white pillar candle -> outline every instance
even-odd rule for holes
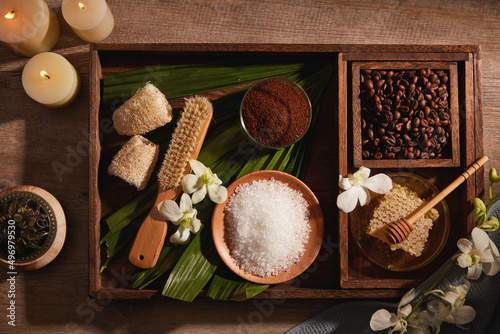
[[[22,75],[22,83],[25,91],[32,99],[48,107],[55,108],[65,107],[71,103],[79,93],[80,83],[79,75],[73,66],[61,55],[51,52],[45,52],[36,55],[28,61],[23,70]]]
[[[98,42],[108,37],[112,31],[114,24],[114,19],[108,5],[105,0],[64,0],[62,4],[62,13],[65,20],[72,28],[75,33],[83,40],[89,42]]]
[[[2,0],[0,3],[0,40],[19,54],[25,56],[30,57],[38,53],[51,50],[56,43],[59,37],[59,22],[56,15],[48,6],[44,0]]]

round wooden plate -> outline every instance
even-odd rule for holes
[[[248,174],[240,178],[234,182],[227,188],[228,192],[228,198],[224,203],[216,205],[213,215],[212,222],[212,233],[214,242],[217,250],[222,259],[225,263],[234,273],[247,280],[255,283],[264,284],[275,284],[287,281],[296,277],[305,271],[313,262],[317,256],[321,247],[324,231],[322,210],[318,201],[314,194],[302,181],[286,173],[268,170],[270,171],[259,171]],[[261,180],[269,180],[272,178],[285,183],[292,189],[301,191],[309,206],[310,215],[309,220],[310,230],[308,242],[305,246],[305,252],[302,256],[299,261],[290,266],[287,270],[275,275],[264,277],[257,276],[249,273],[243,270],[237,265],[231,256],[230,251],[226,242],[225,227],[225,214],[224,209],[236,189],[239,185]]]

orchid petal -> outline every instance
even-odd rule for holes
[[[198,233],[201,228],[202,224],[200,220],[198,219],[193,219],[191,222],[192,228],[191,226],[191,231],[196,234],[197,233]]]
[[[191,199],[188,194],[185,193],[181,196],[179,208],[183,213],[188,212],[193,210],[193,208]]]
[[[402,298],[399,304],[399,307],[403,306],[409,303],[414,299],[415,295],[415,290],[413,287],[412,289],[405,293],[405,294]]]
[[[201,176],[207,169],[207,168],[204,164],[199,161],[193,159],[189,161],[192,170],[197,176]]]
[[[345,191],[338,195],[337,200],[337,207],[342,211],[346,213],[348,213],[352,211],[356,208],[358,200],[359,196],[360,198],[360,192],[362,195],[367,193],[366,192],[366,191],[360,187],[353,187],[348,190]]]
[[[157,208],[160,214],[168,220],[177,225],[178,225],[178,221],[182,218],[183,214],[178,205],[174,201],[170,200],[165,200],[158,204]]]
[[[398,315],[402,315],[402,317],[406,317],[407,316],[411,313],[412,307],[410,304],[406,304],[404,307],[399,310]]]
[[[487,249],[480,255],[481,261],[483,264],[486,263],[494,262],[495,260],[493,253],[492,255],[491,249]]]
[[[489,246],[490,242],[490,240],[486,232],[476,227],[472,230],[471,234],[475,247],[479,252],[479,253],[483,253],[485,249]]]
[[[490,246],[493,256],[497,257],[498,259],[499,255],[499,252],[497,247],[494,242],[490,240]]]
[[[468,279],[478,280],[482,273],[482,266],[480,262],[479,264],[478,264],[468,267],[468,271],[466,277]]]
[[[385,329],[394,325],[395,324],[392,320],[392,316],[393,317],[391,313],[385,309],[378,309],[372,316],[370,322],[370,327],[372,330],[377,331]]]
[[[170,241],[175,244],[185,244],[189,241],[190,237],[190,230],[185,228],[181,225],[175,233],[170,237]]]
[[[470,264],[467,259],[467,255],[465,254],[461,254],[461,255],[457,257],[457,264],[462,268],[470,267],[469,266]]]
[[[228,193],[226,188],[222,186],[215,184],[211,184],[213,185],[208,186],[208,193],[211,200],[215,203],[220,204],[225,202],[227,198]]]
[[[349,190],[352,186],[352,184],[350,182],[348,177],[346,178],[345,178],[340,175],[339,176],[339,187],[344,190]]]
[[[457,246],[462,253],[467,254],[471,252],[473,244],[469,240],[465,238],[462,238],[457,241]]]
[[[193,193],[192,198],[192,203],[195,204],[199,203],[200,202],[204,199],[207,193],[207,187],[205,186],[203,186]]]
[[[482,268],[485,274],[489,276],[493,276],[497,274],[500,269],[500,263],[499,263],[495,261],[493,262],[487,263],[483,263],[482,266]]]
[[[442,299],[450,303],[450,304],[454,304],[455,302],[460,296],[459,294],[451,291],[447,291]]]
[[[458,325],[462,325],[470,322],[475,319],[476,313],[476,312],[471,306],[465,305],[456,308],[453,313],[453,317],[454,323]]]
[[[363,206],[370,202],[371,197],[369,191],[364,188],[359,188],[364,191],[359,191],[359,197],[358,199],[361,206]]]
[[[377,174],[367,179],[363,185],[363,187],[364,187],[376,193],[380,194],[384,194],[390,190],[392,189],[392,181],[390,177],[385,174]]]
[[[222,184],[222,180],[220,180],[218,176],[210,171],[210,175],[212,176],[213,180],[213,182],[217,184],[217,185],[221,185]]]
[[[358,170],[357,172],[364,176],[367,180],[368,179],[371,171],[370,169],[363,166],[361,166]]]
[[[182,188],[185,193],[191,194],[202,187],[203,183],[200,177],[196,175],[192,174],[188,174],[183,177],[181,184],[182,184]]]

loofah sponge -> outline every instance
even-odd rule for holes
[[[158,174],[160,186],[164,189],[168,189],[173,188],[179,185],[186,169],[189,160],[194,149],[201,129],[207,117],[214,110],[208,98],[195,96],[186,100],[184,108],[173,135],[167,152],[163,161],[161,169]]]
[[[390,223],[394,222],[403,217],[406,217],[423,205],[424,201],[418,197],[416,193],[398,184],[393,183],[393,188],[383,196],[380,203],[375,209],[366,232],[371,235],[387,243],[385,236],[385,230]],[[439,214],[436,209],[430,209],[426,214],[413,224],[413,230],[403,242],[391,245],[392,250],[400,249],[416,257],[420,256],[428,239],[430,229],[432,228],[433,222],[439,218]]]
[[[148,82],[143,88],[137,91],[135,95],[128,100],[118,109],[113,113],[113,121],[116,131],[121,135],[137,135],[146,133],[170,122],[172,118],[172,108],[168,102],[164,94],[153,85]]]
[[[108,173],[118,177],[130,184],[135,186],[139,190],[143,190],[146,186],[152,173],[157,161],[159,152],[159,146],[153,143],[140,135],[136,135],[131,138],[120,150],[114,157],[108,168]]]

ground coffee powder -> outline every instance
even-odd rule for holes
[[[310,104],[308,99],[304,92],[295,87],[293,83],[277,78],[271,78],[260,82],[250,89],[246,95],[242,105],[242,117],[244,125],[248,133],[259,142],[268,146],[279,147],[288,145],[292,143],[302,136],[307,129],[310,121]]]

